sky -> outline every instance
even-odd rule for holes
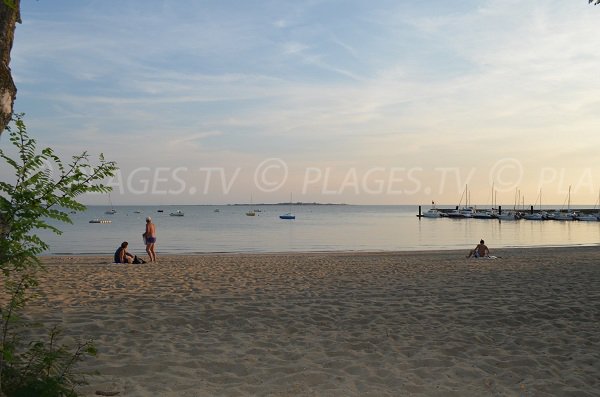
[[[28,130],[41,147],[51,146],[66,158],[86,150],[118,162],[120,172],[107,182],[113,187],[112,200],[115,204],[212,204],[292,201],[361,204],[464,204],[468,195],[471,204],[513,205],[516,197],[526,205],[541,204],[565,204],[570,189],[571,204],[595,204],[599,197],[600,185],[600,111],[600,9],[583,0],[518,1],[514,0],[404,1],[288,1],[22,0],[22,24],[17,26],[10,65],[18,90],[15,111],[24,112]],[[82,199],[89,204],[106,204],[107,196],[91,195]],[[8,150],[7,134],[1,135],[0,148]],[[3,164],[0,175],[7,179],[7,167]]]

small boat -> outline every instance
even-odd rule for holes
[[[547,220],[548,218],[548,214],[544,211],[542,211],[540,212],[525,214],[523,218],[526,220]]]
[[[448,217],[453,218],[473,218],[475,214],[475,210],[471,207],[463,207],[463,208],[455,210],[452,211],[447,214]]]
[[[256,211],[252,209],[249,210],[249,211],[245,213],[247,217],[248,216],[254,216],[256,215]],[[250,202],[250,206],[252,206],[253,202],[252,194],[251,193]]]
[[[550,219],[562,221],[570,221],[575,220],[577,216],[578,215],[571,211],[566,212],[558,211],[556,212],[550,216]]]
[[[567,198],[567,207],[566,212],[563,212],[563,210],[558,211],[554,212],[551,216],[551,219],[555,220],[566,221],[571,221],[576,219],[577,215],[575,212],[570,210],[570,196],[571,186],[569,186],[569,188]]]
[[[434,206],[427,211],[422,214],[422,217],[431,218],[437,218],[445,216],[445,214],[437,209],[435,206],[433,200],[432,203]]]
[[[473,218],[478,219],[496,219],[498,216],[495,210],[488,210],[484,211],[475,211],[472,216]]]
[[[90,219],[89,223],[100,224],[109,224],[113,222],[110,220],[103,219],[97,218],[95,218],[91,220]]]
[[[288,220],[292,220],[295,219],[295,214],[294,216],[291,212],[292,202],[292,194],[290,194],[290,202],[289,204],[290,208],[290,212],[287,213],[279,216],[280,219]]]
[[[138,210],[134,211],[135,214],[141,214],[142,212]]]
[[[106,211],[105,210],[105,214],[109,215],[113,215],[117,213],[118,212],[114,209],[110,194],[110,193],[108,194],[109,202],[111,209]]]
[[[580,221],[599,221],[600,219],[600,215],[596,214],[581,214],[577,215],[576,219]]]
[[[169,214],[170,216],[183,217],[184,215],[184,213],[180,210],[176,210],[176,211]]]
[[[160,209],[156,211],[159,213],[163,213],[164,211],[165,210]]]
[[[513,211],[508,211],[501,214],[498,214],[497,217],[500,220],[519,220],[520,218],[517,212]]]

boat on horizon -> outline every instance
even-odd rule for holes
[[[93,219],[88,222],[94,224],[109,224],[113,222],[111,220],[96,218]]]
[[[177,217],[183,217],[184,215],[184,213],[180,210],[176,210],[176,211],[169,214],[170,216]]]
[[[507,211],[501,214],[497,214],[497,218],[500,220],[520,220],[521,218],[519,215],[519,213],[515,211]]]
[[[290,210],[288,213],[280,215],[279,217],[280,219],[289,220],[293,220],[296,218],[295,215],[293,215],[291,210],[293,201],[292,200],[292,195],[290,192],[290,200],[289,204]]]
[[[444,216],[445,214],[436,208],[432,208],[422,214],[422,217],[429,218],[439,218]]]
[[[105,214],[109,215],[113,215],[117,213],[117,212],[114,208],[111,198],[110,193],[108,193],[109,204],[110,204],[111,209],[106,211],[105,210]]]
[[[549,219],[562,221],[571,221],[576,220],[578,214],[570,209],[571,191],[571,186],[569,186],[567,198],[566,197],[567,203],[567,209],[563,213],[563,210],[556,211],[548,216]]]

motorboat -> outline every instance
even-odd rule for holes
[[[246,212],[246,216],[255,216],[256,214],[257,213],[253,210],[248,210],[250,211]]]
[[[171,216],[179,217],[183,217],[184,215],[184,213],[180,210],[176,210],[176,211],[169,214]]]
[[[280,219],[292,220],[296,218],[295,215],[291,214],[292,213],[288,213],[279,216]]]
[[[89,223],[98,224],[109,224],[113,222],[110,220],[103,219],[97,218],[95,218],[91,220],[90,219]]]
[[[435,208],[432,208],[422,214],[422,217],[431,218],[438,218],[444,216],[442,212]]]

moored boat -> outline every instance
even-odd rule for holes
[[[439,218],[445,215],[442,212],[435,208],[432,208],[422,214],[423,217],[430,218]]]
[[[520,218],[517,212],[513,211],[508,211],[501,214],[498,214],[497,217],[500,220],[519,220]]]
[[[600,221],[600,213],[598,214],[578,214],[576,218],[576,220],[583,221]]]
[[[291,214],[292,213],[288,213],[286,214],[280,215],[279,218],[282,219],[291,220],[295,219],[295,215]]]
[[[110,220],[103,219],[97,218],[95,218],[91,220],[90,219],[89,223],[98,224],[109,224],[113,222]]]
[[[544,211],[540,211],[542,212],[530,213],[523,216],[523,219],[530,220],[544,220],[548,219],[547,213]]]

